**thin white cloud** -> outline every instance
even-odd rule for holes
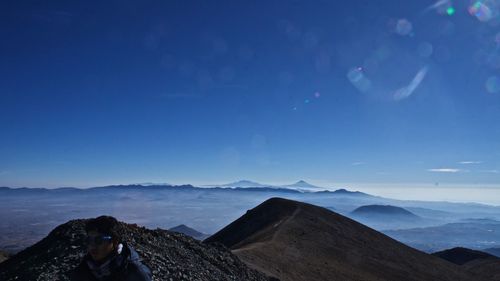
[[[480,164],[483,162],[481,161],[461,161],[457,163],[465,165],[470,164]]]
[[[350,164],[353,166],[363,165],[366,163],[364,162],[354,162]]]
[[[496,170],[482,170],[479,172],[486,173],[496,173],[494,174],[500,173],[500,171]]]
[[[429,169],[426,171],[432,172],[449,173],[454,173],[465,172],[466,170],[451,168],[439,168],[437,169]]]
[[[425,11],[434,10],[439,10],[437,11],[445,10],[450,7],[451,7],[451,1],[449,0],[438,0],[437,2],[429,6],[425,9]]]

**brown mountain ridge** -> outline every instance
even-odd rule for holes
[[[413,280],[417,281],[428,280],[488,280],[487,277],[467,272],[459,266],[407,246],[355,221],[324,208],[300,202],[279,198],[271,198],[253,209],[206,240],[207,243],[221,243],[230,248],[239,258],[250,266],[269,275],[283,280],[298,281],[323,280]]]

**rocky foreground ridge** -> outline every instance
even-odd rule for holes
[[[239,280],[260,281],[269,280],[265,275],[249,268],[226,248],[220,245],[208,245],[181,234],[159,229],[152,230],[132,224],[121,223],[121,230],[123,238],[138,251],[144,262],[153,271],[153,280],[163,281],[167,280],[188,280],[199,281],[212,280],[216,281],[227,280]],[[17,280],[30,280],[45,281],[68,280],[68,273],[78,264],[85,253],[85,232],[84,228],[85,220],[72,220],[54,229],[49,235],[39,242],[11,257],[4,262],[0,263],[0,280],[4,281]]]

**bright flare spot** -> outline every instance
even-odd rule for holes
[[[455,9],[453,7],[449,7],[446,11],[449,16],[450,14],[450,16],[454,14],[455,13]]]

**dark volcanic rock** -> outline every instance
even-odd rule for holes
[[[124,240],[134,247],[143,259],[143,262],[153,271],[153,280],[218,280],[249,280],[253,281],[268,280],[262,273],[250,269],[228,250],[220,245],[207,245],[181,234],[159,229],[151,230],[135,225],[121,223],[121,230]],[[81,258],[85,253],[84,241],[85,237],[84,225],[86,220],[72,220],[56,228],[43,240],[11,257],[6,261],[0,264],[0,280],[4,281],[13,280],[68,280],[67,274],[79,263]]]

